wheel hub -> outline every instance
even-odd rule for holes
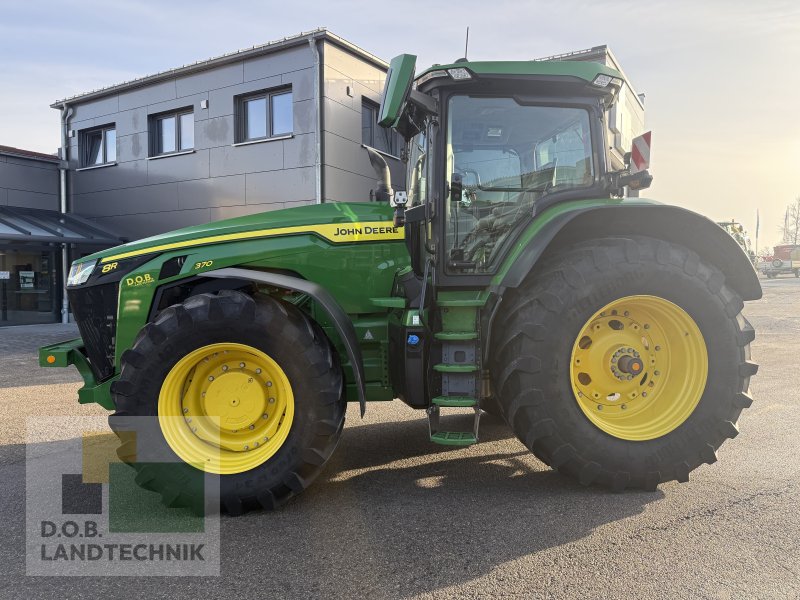
[[[249,373],[241,372],[227,372],[210,382],[201,393],[203,412],[208,415],[219,415],[220,427],[224,430],[233,432],[246,427],[256,422],[264,413],[266,406],[266,396],[263,389]]]
[[[640,357],[640,353],[632,348],[625,348],[623,347],[617,350],[611,360],[611,369],[615,376],[620,380],[630,380],[634,377],[643,373],[644,364]]]

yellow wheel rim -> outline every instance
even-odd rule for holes
[[[606,433],[624,440],[643,441],[662,437],[680,426],[694,411],[704,391],[708,372],[708,357],[705,341],[695,321],[679,306],[660,297],[640,295],[624,297],[608,304],[594,314],[580,331],[572,349],[570,371],[571,384],[578,405],[591,422]]]
[[[201,347],[182,358],[169,372],[161,388],[158,405],[158,415],[162,432],[171,449],[185,462],[212,473],[227,474],[245,472],[265,462],[278,451],[288,436],[294,417],[294,399],[290,383],[285,373],[270,356],[251,346],[233,343],[219,343]]]

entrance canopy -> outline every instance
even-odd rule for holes
[[[30,242],[111,246],[116,246],[123,242],[118,235],[102,228],[88,220],[73,214],[64,214],[50,210],[0,206],[0,242]]]

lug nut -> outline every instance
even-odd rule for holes
[[[626,410],[627,409],[627,405],[626,404],[622,404],[621,407],[622,410]]]
[[[247,445],[245,445],[244,448],[245,451],[248,451],[249,450],[249,446]]]
[[[265,412],[262,416],[263,419],[268,419],[268,414],[266,413]]]
[[[658,376],[660,375],[660,371],[656,370],[655,372],[654,370],[654,376]]]
[[[208,379],[210,381],[214,381],[214,377],[213,376],[209,376]]]
[[[244,368],[245,367],[245,363],[244,362],[240,362],[239,365],[240,368]]]
[[[275,398],[269,398],[268,402],[271,404],[275,403]]]
[[[273,385],[271,381],[267,381],[266,384],[267,387],[272,387],[272,385]]]
[[[227,371],[228,370],[228,366],[227,365],[223,365],[222,368],[223,371]]]
[[[601,405],[597,405],[597,409],[599,410],[603,410],[603,406]]]
[[[184,414],[188,412],[188,408],[184,407],[182,410],[182,411]]]
[[[656,345],[655,348],[656,351],[660,351],[661,349],[662,348],[658,345]]]
[[[647,397],[647,392],[642,392],[642,397]]]
[[[249,424],[249,429],[252,430],[254,429],[254,425],[252,423],[250,426]]]
[[[256,374],[259,374],[263,371],[259,368],[258,367],[255,371]]]

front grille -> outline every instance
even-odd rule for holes
[[[68,289],[68,298],[86,350],[90,365],[98,381],[102,381],[112,375],[114,370],[116,319],[118,296],[118,282]]]

